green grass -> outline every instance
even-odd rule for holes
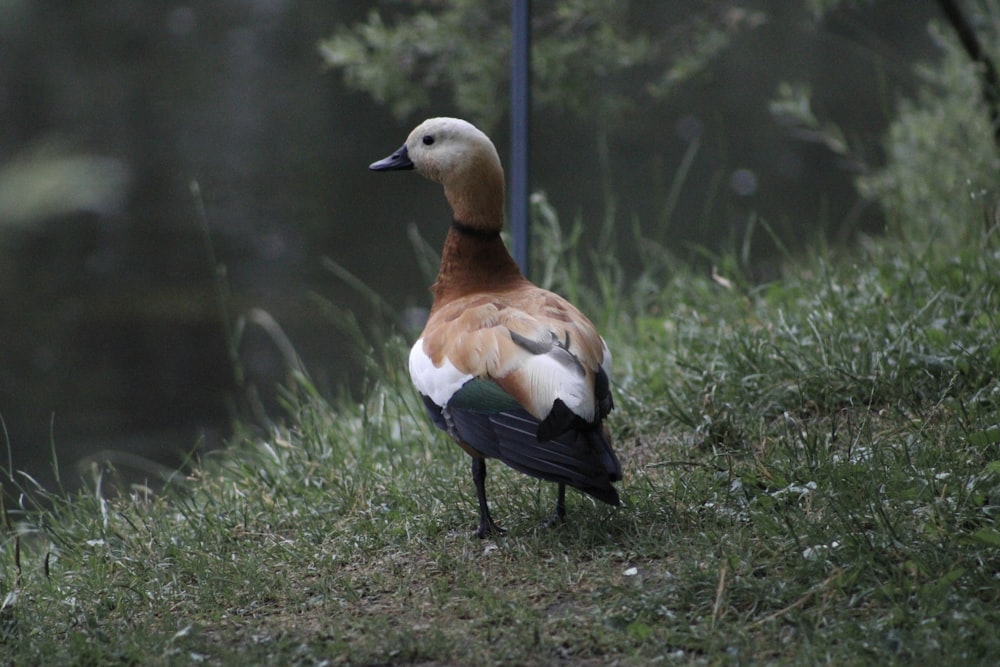
[[[406,340],[388,337],[362,402],[329,404],[304,380],[289,393],[290,424],[264,437],[247,433],[160,494],[136,487],[101,494],[115,479],[109,471],[81,494],[45,492],[41,508],[9,507],[0,554],[0,652],[10,664],[586,664],[907,664],[996,664],[1000,646],[1000,261],[993,237],[984,233],[961,248],[881,242],[858,248],[848,257],[791,262],[780,280],[761,286],[746,285],[732,261],[720,265],[731,286],[680,268],[649,273],[615,301],[615,276],[607,273],[593,293],[576,294],[598,314],[615,354],[616,404],[610,424],[625,469],[624,506],[614,510],[572,493],[567,526],[543,528],[555,489],[493,464],[489,484],[495,517],[510,532],[493,542],[473,538],[476,508],[466,455],[429,424],[405,374]],[[15,474],[10,482],[31,488],[31,482]]]

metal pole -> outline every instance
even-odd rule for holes
[[[531,0],[513,0],[511,17],[512,37],[510,106],[511,120],[511,163],[509,203],[514,258],[524,274],[528,275],[529,239],[529,143],[530,109],[530,26]]]

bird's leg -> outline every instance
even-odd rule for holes
[[[476,490],[480,513],[479,525],[475,533],[476,537],[482,539],[491,536],[502,535],[504,530],[497,526],[491,517],[487,502],[485,489],[486,469],[485,459],[473,457],[472,462],[472,477]]]
[[[566,514],[565,503],[565,483],[559,483],[558,486],[557,500],[554,512],[547,523],[548,526],[555,526],[564,523]]]

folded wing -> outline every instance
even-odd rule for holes
[[[459,300],[435,313],[409,355],[411,375],[434,422],[466,447],[486,457],[495,458],[524,473],[550,481],[568,484],[605,502],[618,504],[618,494],[610,483],[621,479],[621,470],[601,421],[613,407],[606,365],[611,361],[605,344],[587,320],[565,301],[536,288],[539,314],[528,314],[522,303],[496,297]]]

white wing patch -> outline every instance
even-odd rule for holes
[[[520,370],[529,387],[528,395],[532,397],[535,403],[530,411],[541,419],[548,415],[556,399],[561,399],[569,409],[587,421],[594,420],[595,406],[592,388],[588,382],[588,376],[578,366],[568,366],[558,357],[569,353],[560,348],[555,348],[552,352],[532,357],[526,361]]]
[[[412,382],[420,393],[429,397],[437,406],[445,406],[454,394],[467,382],[474,378],[471,374],[460,372],[446,357],[441,367],[437,367],[423,349],[423,338],[419,338],[412,347],[409,356],[409,370]]]

